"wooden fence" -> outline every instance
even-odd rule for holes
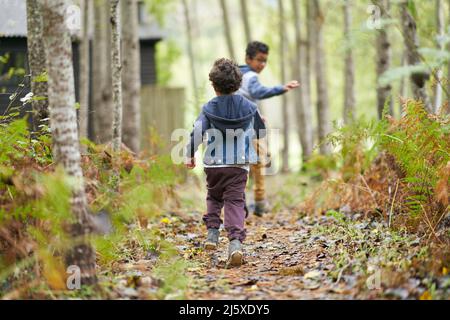
[[[154,153],[165,153],[169,151],[173,143],[171,143],[171,133],[177,128],[184,128],[185,94],[184,88],[168,88],[149,85],[144,85],[141,89],[141,149]]]

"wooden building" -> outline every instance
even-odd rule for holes
[[[21,105],[20,98],[30,91],[30,86],[29,81],[25,81],[25,85],[18,95],[12,101],[10,98],[24,80],[24,75],[29,74],[27,56],[27,37],[26,0],[0,0],[0,111],[0,115],[3,115],[8,105],[12,106]],[[162,40],[163,33],[154,22],[151,23],[143,2],[139,2],[139,30],[141,61],[141,86],[156,84],[157,77],[156,70],[155,48],[158,41]],[[79,55],[78,46],[78,42],[75,35],[73,38],[73,59],[76,97],[78,102]],[[92,71],[92,58],[91,60],[91,73]],[[90,101],[92,101],[92,92]],[[92,83],[90,85],[92,89]]]

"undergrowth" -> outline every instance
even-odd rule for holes
[[[150,299],[183,298],[188,280],[184,272],[187,266],[172,244],[166,241],[155,225],[161,215],[178,204],[173,188],[183,176],[167,157],[152,157],[143,161],[125,150],[115,155],[108,146],[96,145],[87,140],[83,140],[82,164],[90,213],[104,216],[102,222],[110,226],[106,234],[94,234],[89,238],[97,253],[97,265],[100,282],[97,287],[83,287],[79,290],[68,291],[66,284],[68,273],[64,264],[64,253],[71,243],[65,228],[73,217],[70,210],[71,181],[53,161],[51,151],[51,137],[45,125],[39,133],[29,133],[27,119],[19,119],[13,115],[2,117],[0,127],[0,296],[7,298],[91,298],[118,297],[111,285],[117,275],[117,266],[138,261],[150,255],[154,257],[147,273],[153,277],[154,294],[144,296]],[[120,183],[118,187],[111,179],[113,170],[120,171]]]
[[[448,191],[450,172],[450,124],[448,115],[428,115],[422,104],[413,100],[406,100],[403,105],[403,116],[398,120],[386,116],[382,121],[357,121],[347,126],[337,128],[326,140],[335,147],[336,152],[329,156],[313,156],[307,165],[310,169],[321,173],[324,181],[298,208],[302,213],[323,214],[330,209],[345,212],[359,212],[365,216],[374,215],[384,220],[391,227],[400,228],[405,227],[410,231],[417,232],[426,238],[442,243],[449,240],[449,233],[439,233],[440,227],[448,215],[449,203]]]

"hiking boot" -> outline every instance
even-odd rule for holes
[[[256,201],[254,207],[254,214],[259,217],[263,217],[261,216],[268,211],[267,205],[266,201],[262,200],[264,201]]]
[[[243,255],[242,246],[241,242],[237,239],[234,239],[230,241],[229,247],[229,251],[228,260],[227,264],[233,266],[241,266],[243,262]]]
[[[212,250],[216,249],[217,246],[219,241],[219,229],[209,228],[208,231],[207,239],[206,240],[204,246],[206,250]]]

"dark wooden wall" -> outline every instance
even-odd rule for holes
[[[157,83],[155,52],[155,47],[158,40],[140,40],[141,66],[141,85],[153,85]],[[0,37],[0,55],[3,55],[8,52],[12,54],[19,52],[25,54],[26,58],[27,48],[26,38],[22,37]],[[7,107],[10,103],[9,96],[17,89],[21,79],[13,79],[12,81],[8,81],[7,83],[0,81],[0,115],[3,115]],[[75,41],[72,46],[74,71],[75,89],[76,101],[79,101],[79,73],[80,69],[79,62],[79,44]],[[22,94],[17,96],[12,105],[14,106],[21,105],[20,99],[27,93],[31,91],[29,81],[27,81]],[[92,114],[92,88],[92,59],[90,59],[90,95],[89,118]],[[31,109],[29,104],[21,114],[24,114]],[[24,67],[29,74],[27,61],[26,62]],[[92,56],[92,46],[90,46],[90,56]],[[92,132],[92,128],[89,128],[89,132]],[[89,121],[90,125],[93,121]]]

